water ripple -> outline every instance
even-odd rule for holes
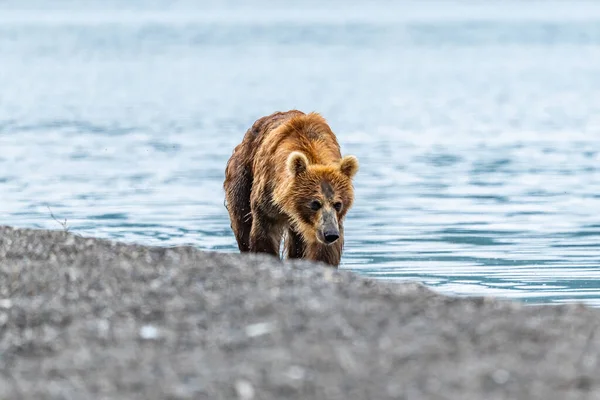
[[[222,184],[225,162],[254,119],[278,109],[320,110],[336,131],[345,153],[357,154],[362,165],[356,180],[356,202],[346,224],[346,247],[342,266],[375,279],[417,280],[446,293],[461,295],[494,295],[536,303],[582,301],[600,307],[600,138],[597,134],[600,120],[600,5],[550,2],[541,10],[508,1],[497,7],[440,3],[438,7],[375,2],[339,10],[304,2],[296,15],[281,11],[261,1],[248,8],[199,10],[190,1],[156,13],[137,0],[129,5],[138,11],[124,10],[116,3],[96,12],[83,9],[64,10],[39,2],[40,11],[19,11],[19,3],[0,11],[0,49],[3,58],[0,79],[0,222],[16,226],[61,229],[48,210],[77,234],[164,246],[185,245],[226,252],[237,252],[223,200]]]

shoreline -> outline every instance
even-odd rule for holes
[[[600,310],[580,304],[527,305],[516,301],[486,297],[452,297],[435,292],[417,283],[386,282],[304,261],[280,261],[268,256],[207,252],[190,247],[152,247],[84,237],[61,231],[22,229],[0,226],[0,399],[138,398],[143,399],[357,399],[362,398],[393,399],[503,399],[510,398],[551,399],[600,398]]]

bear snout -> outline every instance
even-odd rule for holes
[[[321,241],[328,245],[332,244],[338,240],[340,236],[339,226],[336,213],[331,209],[326,206],[321,215],[321,228],[319,234]]]

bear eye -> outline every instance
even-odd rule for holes
[[[341,202],[337,202],[333,205],[335,209],[335,210],[339,212],[342,208],[342,204]]]
[[[312,210],[314,211],[318,211],[321,207],[321,203],[319,201],[315,200],[312,200],[309,205]]]

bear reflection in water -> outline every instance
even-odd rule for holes
[[[342,158],[337,139],[324,118],[318,114],[292,110],[285,112],[278,112],[258,119],[246,133],[242,141],[235,149],[227,164],[224,185],[227,206],[233,231],[241,252],[260,252],[278,256],[281,240],[285,237],[285,252],[289,258],[303,258],[323,262],[338,267],[341,258],[344,240],[343,220],[355,200],[352,179],[358,170],[358,159],[350,154]]]

